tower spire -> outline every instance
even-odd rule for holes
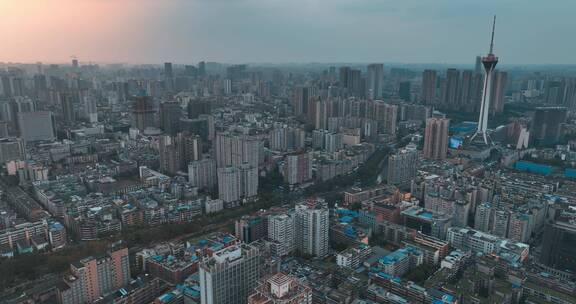
[[[491,37],[490,49],[489,54],[493,54],[494,37],[495,29],[496,15],[494,15],[493,21],[493,25]]]
[[[498,58],[493,53],[495,27],[496,15],[494,15],[491,37],[490,48],[488,55],[482,58],[482,62],[485,72],[484,82],[481,105],[478,125],[476,133],[470,138],[470,141],[474,141],[477,137],[483,139],[484,144],[489,145],[489,137],[487,132],[488,124],[488,120],[492,87],[492,79],[494,70],[498,62]]]

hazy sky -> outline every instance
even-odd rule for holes
[[[0,61],[37,62],[67,62],[73,54],[82,62],[160,63],[166,61],[178,63],[193,63],[201,60],[227,62],[390,62],[413,63],[471,63],[475,55],[487,53],[492,15],[498,14],[495,48],[502,64],[531,63],[576,63],[576,0],[282,0],[0,0]]]

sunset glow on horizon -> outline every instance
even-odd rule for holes
[[[368,62],[374,61],[424,63],[436,62],[451,63],[465,63],[487,44],[491,15],[498,14],[499,22],[496,48],[506,64],[521,63],[576,63],[573,55],[576,45],[570,38],[576,25],[572,12],[576,10],[576,0],[559,0],[556,6],[543,6],[539,0],[487,0],[480,2],[445,0],[428,1],[414,0],[133,0],[0,0],[0,62],[68,62],[73,54],[83,62],[114,63],[155,63],[169,61],[184,63],[197,62],[201,60],[227,62]]]
[[[100,0],[55,0],[45,1],[23,0],[0,0],[0,36],[2,41],[10,41],[9,45],[0,48],[0,61],[9,61],[32,62],[36,61],[53,62],[60,62],[69,61],[71,56],[76,55],[87,61],[92,58],[96,61],[108,61],[112,62],[125,61],[130,62],[134,51],[145,47],[145,32],[141,30],[146,23],[151,24],[154,19],[155,6],[161,5],[152,1],[140,1],[136,0],[122,1]]]

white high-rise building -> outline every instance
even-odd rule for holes
[[[415,146],[408,145],[410,146],[404,148],[389,156],[388,161],[387,176],[387,180],[388,184],[399,185],[409,185],[410,183],[416,176],[417,171],[419,163],[419,155],[417,150]]]
[[[226,203],[236,202],[246,198],[251,198],[257,195],[258,185],[258,169],[247,164],[244,164],[238,167],[230,167],[220,168],[217,170],[218,178],[218,182],[219,198],[223,200]]]
[[[235,135],[228,133],[219,133],[216,137],[216,142],[215,146],[216,154],[216,160],[218,168],[230,166],[238,166],[247,163],[254,167],[258,167],[260,159],[260,141],[257,139],[249,136],[239,135]]]
[[[215,187],[217,183],[216,164],[214,159],[205,159],[191,162],[188,166],[188,174],[189,182],[192,186],[197,187],[200,189],[211,189]]]
[[[240,175],[240,183],[241,187],[240,189],[241,193],[240,194],[242,198],[249,198],[253,197],[257,195],[258,187],[258,168],[248,164],[244,164],[239,167]]]
[[[489,232],[491,228],[492,224],[493,213],[493,209],[490,203],[486,202],[480,204],[476,207],[475,216],[474,228],[480,231],[485,232]]]
[[[301,204],[296,206],[295,212],[296,218],[295,224],[296,226],[296,245],[299,252],[303,254],[312,256],[323,257],[328,254],[329,244],[329,211],[327,207],[323,206],[311,206],[307,204]]]
[[[291,154],[286,156],[286,160],[283,172],[285,181],[290,185],[299,184],[306,182],[312,179],[312,166],[313,156],[311,152],[303,152],[305,153]]]
[[[247,244],[238,244],[221,250],[214,253],[212,257],[202,262],[199,268],[201,304],[240,304],[247,303],[248,296],[257,285],[260,275],[260,267],[261,263],[259,250],[255,247]]]
[[[276,128],[270,131],[269,140],[269,146],[271,150],[278,151],[286,151],[287,149],[287,132],[288,128]]]
[[[295,248],[295,218],[293,214],[276,214],[268,216],[268,236],[269,240],[273,242],[272,248],[274,253],[278,256],[284,256],[293,252]]]
[[[218,178],[218,190],[219,198],[223,200],[226,203],[232,202],[240,200],[240,173],[237,167],[228,167],[224,168],[219,168],[217,172]]]
[[[343,135],[340,133],[325,133],[325,150],[329,153],[333,153],[338,151],[342,149],[343,147]]]
[[[97,105],[97,100],[94,98],[90,96],[84,96],[83,100],[84,102],[84,114],[86,118],[88,118],[89,122],[94,123],[98,122]]]
[[[232,94],[232,81],[229,79],[224,79],[223,84],[224,93],[225,95],[229,95]]]

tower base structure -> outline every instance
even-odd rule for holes
[[[492,146],[493,144],[492,140],[488,132],[483,132],[479,130],[478,130],[469,138],[469,143],[475,145],[479,145],[483,144],[486,146]]]
[[[490,158],[492,150],[496,148],[493,142],[488,133],[477,132],[472,135],[467,136],[461,147],[457,149],[450,149],[450,153],[455,156],[464,156],[477,161],[483,161]]]

